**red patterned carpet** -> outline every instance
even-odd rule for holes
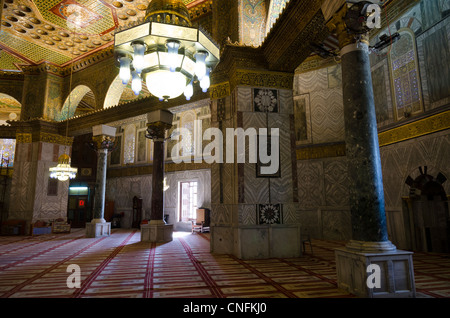
[[[243,261],[229,255],[212,255],[209,251],[209,234],[176,233],[173,241],[164,245],[140,242],[140,232],[136,230],[114,229],[112,235],[106,238],[85,238],[83,229],[73,229],[70,234],[32,236],[0,236],[0,298],[173,298],[177,297],[188,298],[192,297],[207,298],[350,298],[354,296],[337,288],[333,248],[344,245],[344,242],[313,240],[313,255],[308,248],[302,258]],[[450,298],[450,259],[448,254],[424,253],[414,253],[414,260],[417,297]],[[67,287],[68,266],[72,264],[79,265],[81,272],[81,288],[71,289]]]

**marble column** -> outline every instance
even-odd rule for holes
[[[97,161],[96,184],[93,205],[93,218],[91,222],[86,224],[86,237],[96,237],[109,236],[111,232],[111,223],[106,221],[104,218],[105,198],[106,183],[107,161],[108,152],[113,146],[115,136],[116,128],[101,125],[93,127],[93,140],[97,149]]]
[[[166,132],[172,125],[173,116],[171,112],[163,110],[159,110],[148,114],[147,133],[146,138],[153,140],[153,155],[152,178],[151,210],[149,223],[141,225],[141,241],[152,242],[167,242],[172,241],[173,228],[173,224],[166,224],[164,220],[164,148]]]
[[[347,4],[343,5],[328,24],[331,31],[337,34],[341,50],[341,59],[346,139],[346,146],[349,178],[348,182],[349,198],[352,226],[352,239],[345,248],[336,250],[338,281],[340,287],[360,296],[369,297],[413,297],[415,293],[412,263],[412,256],[410,252],[400,251],[389,241],[387,231],[383,184],[377,126],[369,54],[369,36],[363,30],[359,34],[349,31],[346,26]],[[371,272],[367,270],[371,264],[379,265],[381,270],[380,276],[381,286],[373,288],[366,280]]]

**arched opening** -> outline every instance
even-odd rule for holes
[[[0,125],[8,125],[6,121],[9,120],[19,120],[21,112],[21,103],[11,96],[3,93],[0,93]]]
[[[151,95],[148,90],[144,80],[143,84],[142,89],[139,95],[135,95],[135,94],[131,88],[131,83],[124,85],[118,75],[111,84],[106,95],[105,101],[103,107],[105,109],[124,103],[133,101],[137,99],[147,97]]]
[[[406,182],[410,187],[410,194],[408,200],[409,219],[411,223],[410,232],[412,244],[415,250],[419,251],[448,253],[450,250],[450,218],[447,194],[442,184],[448,179],[440,172],[434,177],[427,173],[426,165],[424,168],[420,167],[420,175],[415,178],[408,176]]]
[[[91,89],[87,86],[83,85],[79,85],[72,90],[70,94],[66,99],[61,110],[56,116],[55,121],[62,121],[75,116],[79,116],[94,111],[96,107],[95,97]]]

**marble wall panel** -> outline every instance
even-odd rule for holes
[[[321,214],[322,218],[322,237],[331,240],[349,240],[352,238],[351,231],[351,218],[350,211],[346,210],[322,210]]]
[[[280,108],[279,112],[282,114],[293,114],[293,110],[294,106],[293,101],[293,91],[291,90],[287,90],[281,89],[277,92],[279,92],[278,96],[279,100]]]
[[[299,181],[298,190],[299,204],[302,209],[307,209],[311,207],[316,207],[325,205],[323,170],[323,166],[322,162],[318,161],[297,161],[298,183]]]
[[[324,181],[325,201],[327,206],[344,206],[348,205],[349,194],[347,189],[348,179],[348,170],[346,158],[340,159],[341,158],[333,160],[324,160],[323,164],[324,176]]]
[[[418,176],[420,167],[428,166],[428,173],[436,177],[439,172],[450,179],[450,167],[448,163],[448,159],[450,155],[450,135],[447,130],[442,132],[420,137],[414,140],[409,140],[404,142],[383,147],[380,150],[382,161],[383,181],[385,194],[386,208],[394,210],[402,210],[402,205],[401,196],[409,196],[409,187],[405,182],[408,176],[414,178]],[[450,182],[447,181],[442,184],[447,194],[450,194]]]
[[[339,142],[345,139],[345,132],[343,110],[343,104],[342,89],[339,88],[320,91],[315,91],[310,93],[311,113],[312,139],[313,143]]]
[[[237,99],[237,109],[238,111],[247,112],[251,112],[253,111],[252,98],[252,88],[250,87],[239,87],[236,89]]]
[[[242,225],[252,225],[257,224],[257,213],[256,204],[239,204],[238,211],[238,216],[239,224]]]
[[[281,173],[280,172],[280,177],[269,178],[270,186],[270,194],[271,202],[293,202],[292,166],[291,147],[290,117],[286,114],[272,114],[269,118],[269,128],[279,128],[280,137],[279,141],[280,147],[280,154],[279,161]]]
[[[329,89],[328,78],[328,71],[326,67],[321,69],[304,73],[295,76],[295,80],[294,95],[300,95],[309,93],[317,91],[321,91]]]

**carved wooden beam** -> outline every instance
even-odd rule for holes
[[[311,43],[315,43],[320,44],[330,35],[325,23],[325,20],[321,8],[323,0],[304,0],[300,1],[290,1],[270,32],[262,45],[262,49],[270,70],[286,72],[294,72],[297,67],[312,53]]]

